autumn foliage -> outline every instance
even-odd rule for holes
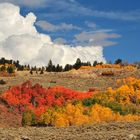
[[[65,126],[78,125],[96,123],[115,121],[136,121],[140,120],[140,80],[130,77],[116,81],[119,88],[113,89],[110,87],[104,92],[98,91],[100,90],[91,89],[87,92],[82,92],[76,91],[66,88],[60,86],[52,87],[47,89],[38,84],[32,85],[33,84],[29,81],[18,86],[13,87],[9,90],[1,95],[0,98],[3,101],[14,111],[16,111],[22,114],[22,125],[31,125],[42,124],[50,126]]]
[[[3,98],[10,106],[17,107],[21,110],[23,110],[26,108],[31,108],[29,109],[45,106],[46,108],[56,106],[60,106],[64,104],[68,101],[75,100],[83,100],[83,99],[91,97],[93,93],[89,92],[85,93],[80,92],[69,89],[59,86],[53,87],[46,89],[42,87],[42,86],[38,84],[32,85],[30,81],[27,82],[22,84],[23,85],[13,87],[9,90],[3,94],[2,94],[1,98]]]
[[[102,106],[98,104],[93,105],[90,107],[86,107],[79,103],[79,104],[74,105],[70,103],[69,103],[64,107],[63,107],[55,109],[53,108],[48,110],[44,113],[42,114],[40,122],[48,124],[50,124],[53,126],[59,126],[57,127],[63,126],[80,125],[85,124],[98,123],[114,121],[126,121],[130,122],[132,121],[136,121],[140,120],[140,116],[138,115],[134,115],[130,114],[126,115],[123,116],[118,113],[113,112],[110,108]]]
[[[54,87],[46,89],[42,87],[42,86],[38,84],[32,85],[33,84],[29,81],[26,82],[21,85],[13,87],[9,90],[0,96],[1,99],[4,100],[7,104],[8,105],[15,110],[21,112],[21,113],[27,111],[25,110],[30,110],[35,113],[35,117],[38,119],[44,111],[51,107],[61,106],[65,104],[69,101],[79,100],[79,101],[92,96],[94,94],[91,92],[84,93],[76,91],[59,86]]]
[[[125,66],[118,64],[98,64],[95,66],[82,66],[81,65],[80,70],[93,69],[97,68],[98,69],[102,69],[107,68],[105,69],[109,68],[110,70],[110,68],[115,69],[119,69],[130,70],[131,71],[136,70],[136,67],[132,65],[128,64],[130,65],[123,65]]]

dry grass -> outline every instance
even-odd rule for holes
[[[59,85],[74,89],[74,90],[85,91],[89,90],[89,88],[94,87],[95,87],[101,90],[104,90],[111,86],[111,87],[115,88],[117,86],[116,81],[118,79],[126,78],[131,76],[136,78],[140,78],[140,70],[131,71],[127,70],[115,69],[111,69],[111,70],[106,68],[102,69],[100,69],[96,68],[98,69],[72,71],[68,72],[56,73],[49,73],[45,72],[45,73],[41,75],[39,73],[38,75],[34,73],[32,76],[28,71],[20,72],[18,72],[15,77],[0,77],[8,84],[4,85],[0,85],[0,93],[1,93],[11,87],[11,86],[19,84],[24,82],[28,80],[30,80],[34,83],[39,83],[43,85],[43,86],[47,88],[47,87],[52,86]],[[111,76],[102,76],[102,73],[106,71],[113,71],[115,75]]]

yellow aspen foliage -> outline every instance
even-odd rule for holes
[[[54,121],[55,110],[54,109],[50,109],[48,110],[44,113],[41,115],[41,122],[45,124],[54,124],[51,122],[55,122]]]
[[[113,117],[113,113],[111,109],[104,107],[100,106],[102,105],[95,104],[97,105],[92,106],[91,111],[91,118],[92,122],[98,122],[96,123],[101,122],[106,122],[110,121],[114,119]]]
[[[138,90],[137,92],[136,90],[136,94],[137,100],[139,100],[140,102],[140,90]]]
[[[118,121],[131,122],[135,121],[139,121],[140,120],[140,116],[136,115],[127,114],[129,115],[121,116],[120,116]]]
[[[101,106],[102,105],[97,104],[93,105],[90,107],[88,107],[88,108],[80,104],[81,105],[73,105],[69,103],[70,104],[66,105],[64,110],[59,112],[60,109],[61,111],[61,107],[59,110],[53,110],[52,114],[46,112],[43,117],[45,122],[57,127],[65,127],[73,125],[81,125],[85,124],[100,123],[105,122],[120,121],[124,121],[128,122],[133,121],[139,121],[140,119],[140,115],[134,115],[130,114],[126,115],[121,115],[118,113],[113,112],[110,108]],[[71,110],[69,113],[67,109],[69,109]],[[85,113],[85,111],[88,111],[88,113]]]
[[[56,112],[55,117],[53,124],[57,127],[64,127],[69,126],[69,122],[67,118],[66,114],[57,113]]]
[[[42,114],[41,117],[41,122],[45,124],[50,124],[51,122],[51,118],[52,116],[47,112],[46,112]]]
[[[114,91],[112,87],[108,87],[107,92],[109,92],[111,94],[115,94],[116,93],[115,89]]]
[[[66,105],[66,114],[69,120],[69,124],[72,125],[79,125],[89,123],[89,119],[88,116],[84,115],[83,113],[85,109],[81,104],[79,104],[75,105],[75,106],[69,103],[69,104]]]
[[[68,115],[72,115],[73,116],[75,112],[75,106],[70,103],[69,102],[66,106],[66,112]]]
[[[129,93],[130,91],[128,85],[127,86],[126,84],[122,86],[117,89],[116,92],[120,93],[121,94]]]

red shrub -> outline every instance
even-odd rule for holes
[[[28,109],[32,110],[35,112],[36,116],[38,116],[48,108],[54,106],[60,106],[64,104],[68,101],[75,100],[82,100],[90,97],[94,94],[91,92],[84,93],[76,91],[59,86],[54,87],[46,89],[41,86],[42,85],[37,84],[33,86],[31,82],[29,81],[26,82],[18,86],[13,87],[9,90],[0,96],[4,101],[6,101],[8,105],[13,107],[16,109],[17,109],[22,112]]]

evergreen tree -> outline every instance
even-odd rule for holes
[[[74,67],[72,65],[68,64],[66,64],[64,68],[64,71],[68,71],[72,69]]]
[[[9,64],[13,64],[13,60],[9,60]]]
[[[4,66],[5,62],[5,58],[3,57],[2,59],[1,57],[0,64],[3,64]]]
[[[113,64],[122,64],[122,59],[118,59],[114,61],[116,62]]]
[[[28,63],[27,70],[30,70],[30,65]]]
[[[50,60],[48,64],[47,69],[48,72],[52,72],[53,70],[53,64],[51,60]]]
[[[88,60],[87,65],[87,66],[91,66],[91,64]]]
[[[61,65],[60,67],[59,63],[56,67],[56,70],[54,71],[58,72],[62,72],[63,69]]]
[[[95,66],[99,63],[97,61],[94,61],[93,66]]]
[[[7,69],[7,72],[10,74],[14,73],[14,68],[11,66],[10,65]]]
[[[56,70],[56,69],[55,65],[52,65],[52,72],[55,72]]]
[[[77,62],[73,65],[73,68],[77,69],[76,70],[80,68],[82,65],[82,63],[80,59],[79,58],[75,61]]]

